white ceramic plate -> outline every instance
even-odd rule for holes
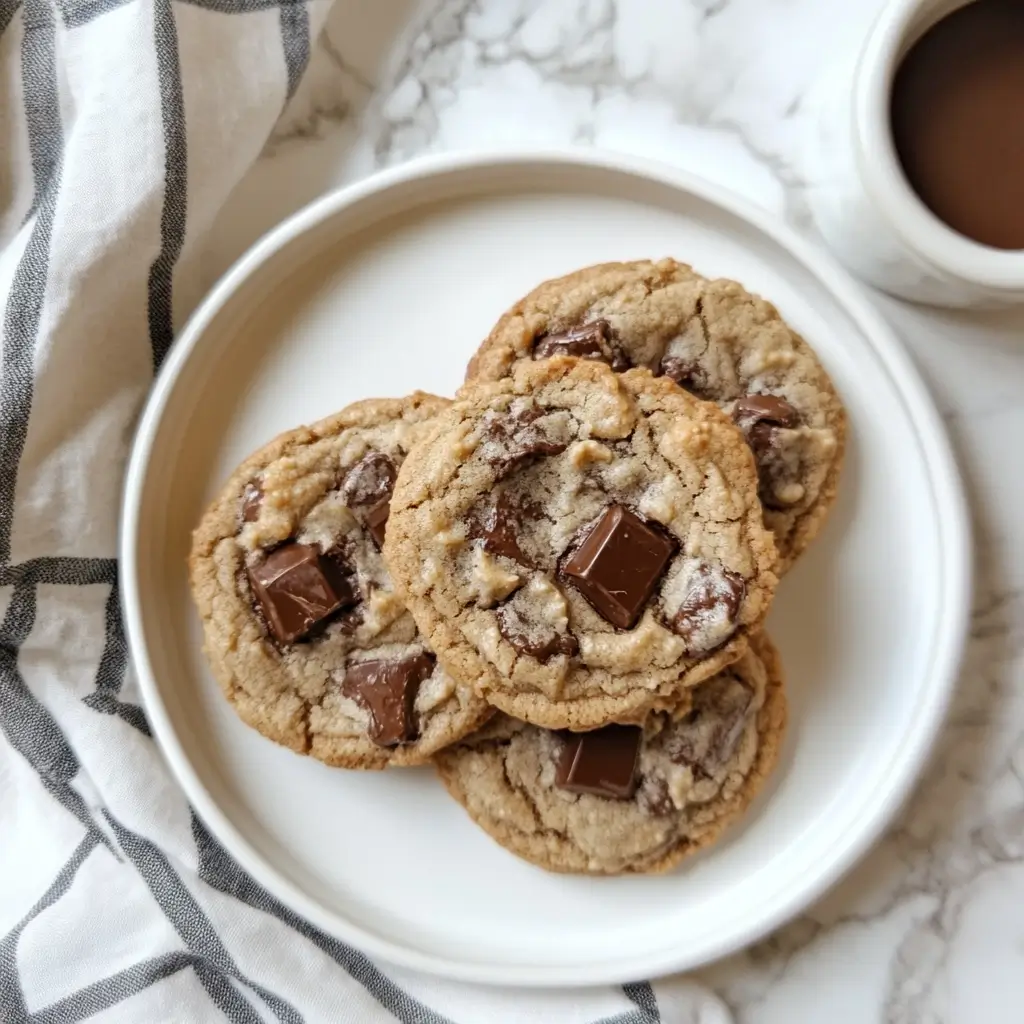
[[[274,895],[323,929],[367,952],[406,966],[479,982],[566,985],[632,980],[692,967],[753,940],[809,904],[867,848],[906,795],[942,718],[961,651],[969,599],[968,531],[960,483],[937,415],[902,347],[843,271],[760,211],[692,176],[614,157],[562,153],[503,157],[447,157],[404,166],[320,200],[259,241],[214,290],[175,345],[143,415],[127,478],[122,545],[123,597],[130,640],[151,726],[190,801],[223,845]],[[771,299],[816,348],[847,402],[852,435],[840,500],[821,538],[781,587],[769,624],[789,670],[791,729],[775,782],[746,821],[709,854],[662,878],[590,879],[550,875],[512,857],[476,828],[427,769],[373,774],[333,770],[277,747],[242,725],[221,696],[202,659],[199,625],[187,592],[185,561],[191,529],[228,472],[244,455],[286,428],[324,416],[354,399],[423,390],[452,394],[475,347],[504,308],[541,280],[599,261],[670,255],[689,261],[705,274],[730,276]]]

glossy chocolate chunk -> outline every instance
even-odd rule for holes
[[[537,360],[559,356],[571,356],[605,362],[617,372],[625,372],[632,364],[614,340],[614,331],[607,320],[599,319],[572,328],[566,331],[544,335],[534,343],[533,358]]]
[[[558,655],[576,656],[579,649],[578,641],[571,633],[558,632],[545,623],[533,621],[527,613],[513,602],[508,602],[496,611],[499,631],[518,653],[545,662]]]
[[[392,460],[381,452],[373,451],[366,455],[349,470],[345,477],[342,487],[342,493],[346,503],[351,507],[375,506],[390,500],[397,474],[396,468]]]
[[[483,548],[489,553],[509,558],[525,566],[529,566],[530,562],[520,549],[518,541],[518,529],[520,522],[514,503],[506,492],[501,492],[494,503],[483,515],[478,526],[478,535],[483,538]]]
[[[765,422],[784,427],[793,427],[799,423],[799,415],[796,409],[786,400],[778,396],[766,394],[755,394],[751,393],[738,400],[734,408],[734,418],[740,423]]]
[[[680,607],[668,624],[686,643],[688,655],[706,654],[722,643],[735,631],[737,618],[746,590],[744,579],[738,573],[705,563],[694,571]]]
[[[801,419],[799,413],[789,402],[777,396],[760,394],[750,394],[739,400],[734,409],[734,419],[743,431],[756,457],[759,475],[759,496],[763,504],[770,509],[783,509],[792,502],[782,500],[779,496],[779,484],[792,477],[792,467],[788,466],[784,454],[779,451],[779,431],[799,426]]]
[[[637,784],[637,773],[643,730],[637,726],[610,725],[591,732],[563,735],[563,746],[556,768],[556,786],[572,793],[589,794],[614,799],[625,800],[633,797]]]
[[[340,563],[335,559],[321,555],[316,547],[292,542],[284,545],[271,552],[263,561],[251,567],[248,573],[253,592],[273,637],[280,643],[289,644],[307,635],[313,628],[339,610],[356,604],[358,593]]]
[[[660,361],[658,375],[666,376],[684,389],[698,397],[702,397],[708,393],[708,382],[706,373],[696,362],[675,356],[665,355]]]
[[[533,359],[538,360],[561,355],[604,361],[608,361],[607,352],[612,331],[610,325],[606,320],[600,319],[571,328],[564,332],[547,334],[536,340],[533,351]]]
[[[342,495],[349,507],[358,510],[377,547],[381,547],[384,541],[386,523],[389,517],[391,496],[398,473],[394,463],[386,454],[374,451],[366,455],[349,470],[342,485]]]
[[[779,428],[792,428],[800,424],[800,415],[789,402],[778,396],[763,394],[748,394],[736,402],[733,414],[735,420],[744,432],[755,453],[759,453],[774,445]]]
[[[421,652],[400,660],[373,660],[354,663],[347,670],[341,686],[343,694],[355,700],[370,713],[369,735],[375,744],[388,747],[415,739],[417,734],[414,706],[419,687],[434,671],[435,658],[431,653]]]
[[[635,625],[677,548],[675,540],[659,527],[652,526],[620,504],[607,508],[583,540],[563,563],[561,570],[598,613],[618,628],[628,629]]]
[[[540,456],[558,455],[567,448],[568,442],[552,439],[545,431],[542,421],[545,412],[538,408],[527,408],[519,411],[487,416],[484,432],[485,455],[502,476]]]
[[[240,511],[242,523],[255,521],[258,517],[264,495],[261,487],[256,481],[250,481],[245,486],[243,490]]]
[[[747,724],[753,697],[751,689],[732,674],[725,674],[710,682],[697,687],[693,697],[693,708],[687,716],[671,727],[672,731],[666,742],[666,751],[676,763],[689,766],[697,773],[709,778],[717,774],[734,754]]]

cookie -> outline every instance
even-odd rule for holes
[[[780,660],[772,644],[763,635],[754,639],[743,658],[690,691],[689,709],[677,715],[655,713],[641,726],[611,725],[589,733],[555,733],[502,716],[473,737],[440,753],[434,761],[449,792],[487,833],[508,850],[548,870],[603,875],[663,872],[712,842],[743,813],[775,766],[785,727],[787,711]]]
[[[776,537],[783,569],[789,566],[814,538],[834,500],[842,463],[846,426],[845,411],[832,383],[810,346],[786,324],[774,307],[731,280],[708,280],[686,265],[667,260],[601,264],[543,283],[504,314],[471,361],[466,379],[494,381],[508,375],[515,364],[562,354],[609,363],[616,371],[639,365],[674,381],[696,396],[717,403],[743,430],[758,462],[765,521]]]
[[[332,765],[358,769],[423,763],[436,751],[476,729],[492,713],[486,704],[442,669],[395,590],[380,552],[394,480],[408,450],[449,402],[420,392],[405,399],[362,401],[319,423],[283,434],[250,457],[236,471],[195,530],[189,564],[192,590],[204,629],[204,650],[223,691],[242,719],[270,739]]]
[[[401,468],[394,492],[385,553],[394,579],[418,624],[449,672],[513,717],[550,728],[589,729],[677,702],[681,690],[708,677],[742,654],[749,634],[761,625],[776,584],[774,541],[762,523],[754,459],[740,432],[718,408],[641,369],[617,375],[602,363],[560,358],[519,364],[505,380],[466,386]]]

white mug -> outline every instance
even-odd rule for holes
[[[889,0],[859,50],[831,69],[809,96],[815,118],[806,156],[807,195],[814,220],[827,245],[852,272],[880,289],[916,301],[951,307],[1000,306],[1024,302],[1024,251],[994,249],[963,236],[940,221],[913,192],[898,162],[890,127],[889,105],[893,76],[904,55],[929,27],[972,0]]]

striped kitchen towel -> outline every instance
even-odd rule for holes
[[[0,0],[0,1022],[204,1022],[209,1021],[440,1022],[724,1022],[728,1014],[713,997],[683,981],[554,994],[484,990],[411,975],[374,962],[296,917],[235,864],[196,818],[167,774],[141,709],[122,629],[115,548],[121,475],[139,408],[179,326],[197,300],[197,247],[232,188],[256,158],[307,65],[311,43],[331,4],[304,0]]]

